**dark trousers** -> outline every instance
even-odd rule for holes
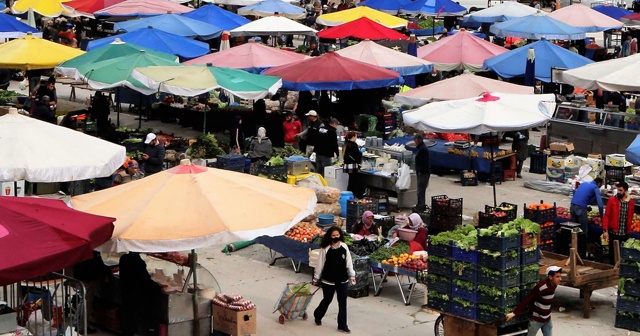
[[[621,246],[624,244],[629,237],[629,235],[620,235],[609,232],[609,253],[610,265],[615,265],[614,243],[615,240],[619,241]]]
[[[521,175],[524,161],[524,159],[520,159],[519,157],[516,157],[516,173],[517,175]]]
[[[428,174],[423,174],[417,173],[417,202],[416,207],[419,208],[424,208],[426,205],[425,201],[426,195],[426,190],[429,184],[430,175]]]
[[[317,321],[321,321],[333,299],[334,293],[337,295],[338,305],[339,308],[337,320],[339,329],[348,329],[347,320],[347,297],[348,283],[343,283],[335,285],[330,285],[322,283],[323,298],[322,300],[314,312],[314,316]]]
[[[575,204],[571,204],[570,209],[571,218],[573,223],[579,223],[584,234],[578,235],[578,252],[581,257],[586,257],[587,244],[586,242],[588,235],[588,209],[582,207]]]
[[[349,173],[349,178],[348,183],[347,190],[352,192],[356,198],[357,196],[358,198],[358,173]]]

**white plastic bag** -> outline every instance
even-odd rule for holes
[[[409,166],[406,164],[402,164],[401,168],[398,171],[398,178],[396,182],[396,187],[400,190],[406,190],[410,188],[411,180],[411,174]]]

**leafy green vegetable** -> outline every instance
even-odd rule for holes
[[[625,284],[628,283],[636,283],[636,280],[631,278],[625,278],[621,277],[619,280],[618,289],[619,293],[623,295],[625,294]]]
[[[428,257],[428,261],[431,262],[433,262],[441,264],[448,264],[450,263],[450,259],[448,258],[440,257],[432,255],[429,255]]]
[[[624,244],[623,246],[626,248],[635,249],[640,251],[640,241],[639,239],[629,238]]]
[[[498,307],[490,305],[484,304],[479,304],[478,307],[480,309],[487,312],[495,314],[500,314],[500,315],[505,313],[505,309]],[[512,310],[514,310],[514,308],[509,309]]]
[[[514,287],[506,288],[503,293],[503,291],[499,288],[491,286],[483,285],[478,285],[478,291],[480,291],[492,297],[498,298],[503,297],[503,298],[510,297],[514,296],[519,293],[520,290],[519,287]]]
[[[428,291],[427,296],[429,298],[436,298],[448,301],[450,300],[450,296],[446,294],[440,293],[436,291]]]
[[[536,273],[539,272],[539,265],[537,264],[533,264],[523,267],[522,270],[524,272],[531,272],[535,271]]]
[[[483,272],[483,273],[491,276],[492,275],[501,275],[502,273],[502,271],[496,270],[482,266],[480,266],[480,271]]]
[[[455,285],[459,288],[462,288],[471,291],[475,290],[475,283],[458,279],[457,279],[454,280]]]
[[[380,261],[388,259],[395,255],[395,256],[399,256],[401,254],[405,253],[409,253],[410,251],[409,243],[405,241],[397,241],[393,246],[388,248],[383,248],[385,247],[380,248],[368,257],[373,260]]]
[[[466,268],[469,267],[473,266],[472,264],[464,262],[456,261],[452,264],[454,272],[460,272]]]
[[[453,231],[446,231],[436,235],[430,236],[430,241],[432,245],[449,245],[453,241],[456,247],[466,250],[474,250],[477,245],[477,232],[474,226],[468,224]]]
[[[475,304],[472,302],[459,298],[457,298],[457,297],[453,299],[453,301],[458,303],[462,305],[462,306],[466,308],[467,307],[473,307]]]

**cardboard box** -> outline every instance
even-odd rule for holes
[[[565,167],[565,159],[559,156],[551,156],[547,158],[547,168],[562,169]]]
[[[575,149],[573,143],[569,142],[554,142],[552,143],[551,143],[549,148],[551,151],[562,152],[571,152]]]
[[[213,304],[213,329],[234,336],[241,336],[253,334],[256,334],[256,323],[257,317],[255,308],[247,311],[236,311]]]
[[[600,154],[588,154],[588,156],[587,157],[591,159],[595,159],[602,160],[602,155]]]
[[[627,166],[626,157],[624,154],[608,154],[610,155],[606,155],[606,158],[605,165],[609,166],[618,167],[623,167]]]

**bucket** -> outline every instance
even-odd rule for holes
[[[339,202],[341,209],[341,217],[346,217],[347,211],[347,203],[349,200],[353,200],[355,199],[353,193],[350,191],[343,191],[339,200]]]

